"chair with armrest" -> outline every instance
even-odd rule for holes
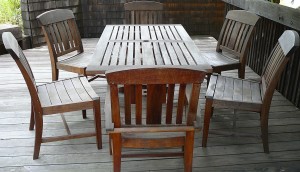
[[[14,59],[22,74],[27,85],[31,98],[31,112],[30,125],[29,129],[33,130],[35,126],[35,139],[33,159],[37,159],[39,155],[41,143],[80,138],[96,136],[97,146],[98,150],[102,148],[101,127],[100,100],[99,96],[94,91],[85,77],[77,77],[53,82],[37,86],[35,79],[30,66],[22,50],[19,46],[17,41],[10,32],[4,32],[2,35],[4,45],[6,49]],[[95,132],[82,133],[76,134],[71,134],[70,130],[62,113],[83,110],[87,109],[93,109],[94,113]],[[68,135],[63,135],[55,137],[43,137],[43,119],[44,115],[58,114],[60,113],[67,131]]]
[[[212,66],[214,73],[219,73],[219,75],[223,71],[238,69],[238,77],[243,79],[245,76],[245,69],[247,57],[251,41],[255,31],[255,27],[260,17],[253,13],[243,10],[232,10],[227,13],[221,30],[217,44],[216,51],[211,51],[203,52],[204,56],[207,58],[207,62]],[[208,80],[209,82],[210,75],[208,75]],[[200,48],[201,50],[201,46],[197,46]]]
[[[162,18],[163,4],[158,2],[152,1],[132,1],[134,2],[129,2],[124,4],[125,14],[125,20],[127,24],[158,24],[162,23]]]
[[[184,167],[185,171],[192,171],[193,148],[194,140],[194,135],[195,129],[200,129],[199,118],[197,115],[198,102],[200,91],[200,86],[204,79],[206,73],[197,69],[180,67],[166,67],[151,66],[147,67],[123,68],[123,69],[107,71],[106,73],[108,84],[108,89],[105,104],[105,121],[106,129],[109,134],[112,148],[114,171],[116,172],[121,170],[121,157],[176,156],[184,156]],[[141,148],[152,149],[152,151],[125,154],[121,153],[123,148]],[[179,152],[170,151],[168,152],[155,151],[154,148],[175,148],[180,148]],[[136,105],[131,105],[131,96],[133,96],[130,91],[132,86],[135,86]],[[186,94],[189,100],[187,115],[183,114],[186,98]],[[146,97],[142,95],[142,85],[147,85],[147,93]],[[124,98],[118,91],[118,86],[124,86]],[[166,105],[161,100],[163,95],[166,97]],[[166,96],[165,92],[166,84],[168,87]]]
[[[55,9],[43,13],[36,17],[39,22],[40,22],[49,50],[52,69],[52,80],[54,81],[59,78],[59,70],[63,70],[80,74],[86,76],[85,72],[86,68],[89,63],[92,56],[92,53],[84,51],[80,35],[75,19],[73,12],[71,10],[63,9]],[[99,77],[104,77],[103,75]],[[90,79],[93,80],[94,78]]]
[[[261,82],[257,82],[250,80],[246,80],[222,76],[220,75],[212,75],[207,89],[206,98],[204,121],[202,141],[202,146],[206,148],[209,129],[210,119],[215,108],[231,108],[235,110],[243,110],[261,113],[260,114],[260,123],[264,152],[269,154],[268,135],[268,122],[270,106],[274,91],[285,67],[290,58],[299,46],[299,36],[297,32],[291,30],[287,30],[282,34],[270,55],[261,77]],[[235,111],[234,112],[234,127],[235,125]]]

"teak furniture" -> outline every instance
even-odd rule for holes
[[[89,65],[86,70],[86,75],[92,75],[105,74],[106,70],[118,68],[124,66],[138,66],[161,65],[190,66],[195,66],[196,68],[206,70],[209,74],[212,70],[211,67],[203,56],[199,51],[195,44],[183,27],[184,26],[178,24],[166,25],[158,24],[160,25],[106,25],[106,26],[99,40]]]
[[[112,146],[114,170],[116,172],[121,171],[121,157],[174,156],[184,156],[184,167],[185,171],[192,171],[193,148],[195,127],[199,129],[199,116],[197,119],[197,114],[198,102],[200,90],[200,86],[204,79],[206,73],[200,70],[187,66],[174,67],[160,66],[144,66],[140,67],[130,67],[107,71],[106,74],[108,85],[108,90],[105,103],[105,126],[112,140]],[[140,153],[121,154],[122,148],[174,148],[180,148],[180,152],[171,151],[167,152],[157,151],[159,152],[151,152],[147,151]],[[130,102],[132,94],[130,92],[132,86],[135,87],[136,104],[135,111]],[[186,116],[183,114],[186,98],[186,91],[189,103]],[[118,86],[124,86],[124,97],[119,96]],[[167,101],[165,105],[157,99],[162,95],[167,97]],[[148,91],[146,96],[142,96],[142,88],[143,84],[147,86]],[[168,87],[166,96],[165,91],[160,88],[165,88]],[[124,107],[121,103],[124,98]]]
[[[163,8],[163,4],[158,2],[152,1],[132,1],[134,2],[129,2],[124,4],[125,16],[125,20],[126,24],[161,24],[162,22],[162,16]]]
[[[52,68],[52,81],[59,79],[59,69],[80,74],[85,76],[85,70],[91,59],[92,53],[88,52],[84,52],[80,35],[75,19],[73,12],[71,10],[63,9],[58,9],[45,12],[37,16],[37,20],[41,23],[43,32],[47,43],[50,55],[51,64]]]
[[[32,130],[36,127],[35,134],[35,141],[33,159],[37,159],[39,155],[41,143],[71,139],[79,138],[96,136],[98,150],[102,148],[101,127],[100,100],[99,96],[94,91],[85,77],[79,77],[57,81],[37,86],[32,72],[28,62],[22,50],[19,46],[17,41],[10,32],[4,32],[2,35],[5,47],[17,64],[24,78],[31,96],[31,112],[30,125],[29,129]],[[92,108],[94,112],[95,132],[75,134],[71,134],[64,117],[62,113],[61,115],[68,134],[69,135],[65,135],[54,137],[42,137],[43,133],[43,116],[46,115],[69,112],[83,110]]]
[[[269,153],[268,136],[268,122],[270,106],[273,94],[281,75],[290,57],[299,46],[299,36],[297,32],[291,30],[287,30],[282,34],[270,55],[261,77],[261,82],[226,77],[219,75],[212,75],[210,81],[206,94],[206,98],[204,122],[203,131],[202,146],[206,148],[210,121],[214,108],[232,108],[236,110],[246,110],[260,113],[260,121],[264,152]]]
[[[245,69],[248,52],[255,28],[256,23],[258,22],[259,18],[256,14],[247,11],[241,10],[232,10],[227,13],[226,17],[221,30],[217,44],[216,51],[210,52],[211,51],[202,53],[207,59],[208,63],[213,67],[213,72],[221,74],[222,71],[238,69],[238,76],[243,79],[245,76]],[[208,80],[209,82],[210,75],[208,75]]]

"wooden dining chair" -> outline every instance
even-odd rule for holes
[[[59,78],[59,69],[80,74],[81,75],[86,75],[85,70],[91,59],[92,53],[84,51],[80,35],[75,19],[73,12],[71,10],[63,9],[55,9],[43,13],[37,16],[37,20],[40,22],[48,47],[50,55],[52,70],[52,80],[54,81]],[[96,78],[92,78],[92,80]]]
[[[162,23],[162,16],[163,8],[163,4],[158,2],[152,1],[132,1],[134,2],[129,2],[124,4],[125,14],[125,20],[127,24],[158,24]]]
[[[243,10],[232,10],[227,13],[226,17],[221,30],[217,44],[216,51],[209,52],[203,52],[203,55],[207,58],[207,62],[212,66],[213,72],[221,74],[221,72],[229,70],[238,69],[238,77],[243,79],[245,76],[245,69],[247,57],[251,41],[254,34],[255,26],[258,21],[260,17],[253,13]],[[208,80],[209,82],[210,75],[208,75]],[[198,47],[201,49],[201,46]]]
[[[200,90],[200,86],[203,81],[206,74],[205,72],[191,68],[175,67],[170,68],[166,67],[148,66],[150,67],[123,68],[123,69],[107,71],[106,73],[108,85],[109,85],[105,103],[105,121],[106,129],[110,136],[112,143],[112,148],[114,171],[120,171],[121,167],[121,157],[184,156],[184,167],[185,171],[192,171],[193,148],[194,142],[194,133],[195,129],[199,129],[199,118],[197,115],[198,102]],[[121,153],[123,148],[141,148],[152,149],[152,151],[126,154]],[[130,89],[133,84],[136,88],[136,105],[130,105]],[[175,148],[180,148],[179,152],[170,151],[168,152],[155,151],[154,148]],[[184,103],[186,99],[185,92],[187,92],[189,104],[187,115],[183,115]],[[148,92],[146,98],[142,94],[142,85],[147,85]],[[118,86],[124,86],[124,96],[118,92]],[[168,100],[166,104],[162,103],[161,96],[166,96]],[[164,89],[168,84],[167,96],[165,93]]]
[[[220,75],[212,75],[209,85],[207,89],[206,98],[203,133],[202,142],[202,146],[206,148],[210,121],[214,108],[231,108],[237,110],[243,110],[256,112],[260,113],[260,122],[263,145],[265,153],[269,153],[268,138],[268,122],[270,106],[273,94],[281,75],[289,59],[299,46],[299,36],[297,32],[291,30],[287,30],[282,34],[270,55],[261,77],[261,82],[257,82],[250,80],[246,80],[222,76]],[[234,116],[234,126],[235,124],[235,114]]]
[[[30,125],[29,129],[33,130],[35,125],[35,139],[33,159],[37,159],[39,155],[41,143],[80,138],[96,136],[97,146],[98,150],[102,148],[101,127],[100,100],[99,96],[94,91],[85,77],[77,77],[53,82],[37,86],[35,79],[29,64],[22,50],[19,46],[17,41],[10,32],[4,32],[2,35],[4,45],[6,49],[14,59],[22,74],[26,83],[31,96],[31,112]],[[93,109],[94,113],[95,132],[75,134],[71,134],[70,130],[62,113],[82,110]],[[63,135],[55,137],[43,137],[43,119],[44,115],[58,114],[60,112],[68,135]]]

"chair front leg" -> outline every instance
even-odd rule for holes
[[[100,99],[96,99],[98,100],[94,100],[93,103],[94,109],[93,107],[94,115],[94,120],[96,136],[97,146],[98,149],[102,149],[102,135],[101,122],[101,118],[100,103]]]
[[[202,147],[206,147],[207,143],[208,134],[209,130],[210,121],[212,114],[212,106],[213,100],[211,99],[206,99],[205,109],[204,120],[203,130],[202,143]]]
[[[34,149],[33,160],[38,159],[40,151],[40,149],[42,141],[43,125],[43,119],[42,114],[36,114],[35,117],[35,128],[36,126],[35,133],[35,140]]]
[[[112,141],[112,145],[113,149],[112,147],[113,157],[113,168],[114,172],[120,172],[121,170],[121,152],[122,146],[121,133],[115,133],[111,134]]]
[[[193,156],[194,140],[194,131],[188,131],[187,133],[186,131],[186,136],[184,150],[184,166],[185,172],[191,172],[192,170]]]

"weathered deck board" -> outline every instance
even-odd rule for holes
[[[276,91],[275,93],[270,110],[269,130],[270,136],[270,154],[263,153],[261,140],[258,136],[260,131],[258,114],[240,111],[238,112],[237,127],[234,131],[231,126],[232,110],[217,110],[214,114],[211,124],[211,132],[207,148],[201,148],[201,133],[197,133],[195,140],[194,159],[193,167],[195,171],[278,171],[282,170],[289,171],[300,171],[300,111]],[[23,79],[17,67],[9,55],[1,55],[0,60],[0,157],[0,171],[66,171],[91,171],[104,172],[112,170],[112,160],[108,150],[108,137],[103,130],[103,150],[96,150],[95,138],[89,138],[42,144],[40,158],[36,160],[32,160],[34,137],[34,131],[28,131],[30,108],[30,97]],[[122,159],[122,171],[161,171],[165,172],[174,171],[183,171],[183,158],[147,158],[143,159]],[[39,84],[51,81],[51,72],[47,47],[41,47],[37,49],[25,51],[33,70],[35,77]],[[81,112],[69,113],[65,115],[72,131],[93,130],[93,119],[92,111],[87,111],[88,119],[82,119]],[[45,135],[63,134],[65,131],[59,115],[45,117]],[[100,96],[103,108],[106,86],[105,79],[92,82],[92,86]],[[205,37],[198,37],[196,43],[204,47],[201,51],[214,50],[215,43],[213,39]],[[92,51],[98,39],[84,39],[85,51]],[[251,69],[247,68],[245,77],[254,79],[259,77]],[[61,78],[76,76],[76,74],[61,71]],[[204,106],[205,85],[203,83],[200,104]],[[237,77],[237,71],[228,71],[223,74]],[[203,40],[213,44],[210,45],[204,44]],[[102,109],[102,120],[104,114]]]

